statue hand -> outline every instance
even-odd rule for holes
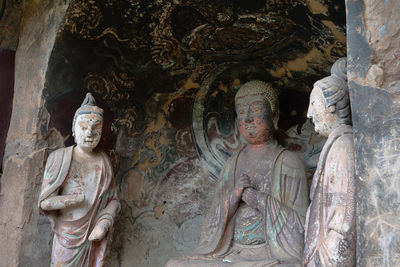
[[[105,220],[101,220],[100,222],[96,224],[89,237],[89,241],[98,241],[102,240],[105,236],[108,230],[108,224]]]
[[[259,200],[258,195],[259,194],[258,191],[253,188],[247,187],[249,188],[245,188],[242,194],[242,199],[246,204],[255,209],[258,209]]]
[[[244,189],[248,187],[251,187],[250,180],[249,176],[247,174],[243,173],[242,173],[239,178],[239,180],[235,187],[235,192],[237,196],[240,196],[243,192]]]

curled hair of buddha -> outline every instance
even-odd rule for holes
[[[326,77],[316,82],[313,86],[317,86],[321,89],[324,98],[327,104],[327,107],[331,113],[336,113],[343,124],[351,124],[351,119],[350,104],[348,88],[347,79],[346,62],[346,58],[341,58],[336,61],[331,70],[331,76]]]
[[[74,116],[72,126],[72,131],[74,135],[74,128],[76,121],[77,117],[81,115],[88,114],[96,114],[102,117],[103,117],[103,113],[104,111],[100,107],[96,106],[96,102],[94,98],[91,93],[87,93],[85,98],[81,105],[81,107],[77,109]]]
[[[247,82],[240,87],[235,96],[235,102],[240,98],[247,96],[251,96],[258,95],[262,96],[269,104],[272,114],[273,118],[272,119],[276,130],[279,117],[279,102],[278,95],[277,91],[273,88],[271,84],[258,80],[252,80]]]

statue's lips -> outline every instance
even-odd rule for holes
[[[246,132],[253,132],[258,128],[253,124],[249,124],[251,125],[245,125],[244,129],[245,129]]]

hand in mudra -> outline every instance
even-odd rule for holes
[[[247,174],[243,173],[242,173],[239,178],[239,180],[236,185],[235,187],[235,191],[238,197],[239,196],[243,193],[243,192],[245,188],[251,187],[250,181],[250,177]]]
[[[246,187],[248,188],[245,188],[242,194],[242,200],[249,206],[255,209],[258,209],[259,203],[259,197],[258,199],[259,192],[255,189],[250,187]]]
[[[96,224],[89,237],[89,241],[98,241],[102,240],[105,236],[109,228],[107,223],[103,220]]]

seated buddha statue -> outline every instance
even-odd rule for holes
[[[192,254],[168,261],[167,266],[293,266],[300,265],[302,261],[304,242],[304,228],[306,211],[309,203],[307,183],[303,161],[295,153],[284,149],[277,142],[274,135],[279,115],[277,94],[270,84],[257,80],[253,80],[242,85],[235,96],[235,108],[237,115],[237,126],[242,137],[248,142],[243,149],[228,160],[221,171],[219,180],[211,207],[203,222],[198,248]]]

